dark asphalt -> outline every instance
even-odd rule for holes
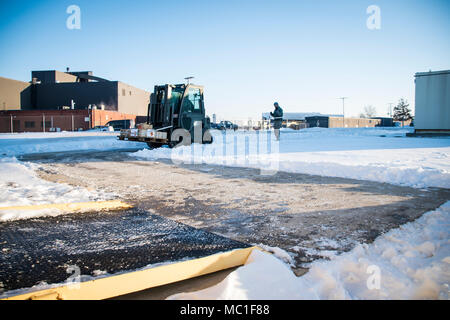
[[[28,288],[42,282],[50,284],[64,282],[73,274],[66,271],[69,266],[79,267],[82,275],[95,275],[95,271],[106,272],[110,274],[142,268],[148,265],[201,257],[229,250],[248,247],[249,245],[185,225],[157,215],[151,214],[144,210],[133,209],[123,212],[110,212],[67,215],[6,222],[0,223],[0,290],[7,291],[22,288]]]

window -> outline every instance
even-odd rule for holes
[[[122,95],[125,96],[126,94],[126,93],[125,89],[122,89]]]
[[[51,121],[45,121],[45,128],[50,128],[51,126]],[[41,125],[41,129],[43,126],[43,121],[41,121],[40,123]]]
[[[35,126],[35,122],[33,121],[25,121],[25,128],[34,128]]]
[[[187,96],[183,103],[183,108],[184,112],[193,112],[200,113],[201,111],[201,96],[200,89],[196,88],[190,88]]]

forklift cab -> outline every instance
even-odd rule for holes
[[[181,128],[186,130],[190,133],[192,142],[194,141],[194,127],[201,125],[202,129],[202,137],[206,130],[210,129],[210,118],[205,116],[205,112],[203,94],[203,86],[191,84],[167,85],[155,86],[155,91],[151,95],[147,118],[147,124],[152,125],[154,129],[165,130],[170,137],[175,129]]]

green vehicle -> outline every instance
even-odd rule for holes
[[[137,141],[146,142],[150,148],[157,148],[164,145],[171,147],[182,145],[189,145],[194,142],[197,143],[212,143],[212,137],[209,131],[211,126],[209,117],[206,116],[205,111],[203,93],[203,87],[192,84],[180,84],[174,85],[167,84],[154,86],[154,92],[151,94],[146,123],[138,124],[136,129],[129,129],[121,130],[119,138],[121,140]]]

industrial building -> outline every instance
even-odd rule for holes
[[[343,115],[333,114],[323,114],[316,112],[311,112],[307,113],[284,113],[282,126],[286,128],[300,129],[314,127],[334,128],[343,127],[356,128],[361,127],[394,126],[394,122],[392,118],[381,117],[365,118],[344,118]],[[262,113],[262,120],[268,123],[272,121],[269,113]]]
[[[324,117],[342,117],[342,115],[337,115],[323,114],[316,112],[305,112],[301,113],[297,112],[285,112],[283,115],[282,127],[296,129],[296,130],[305,128],[309,127],[307,121],[306,123],[306,118],[315,116]],[[270,113],[262,113],[262,120],[270,123],[274,120],[271,119]]]
[[[374,127],[381,126],[382,122],[381,118],[346,118],[342,117],[322,116],[313,116],[304,118],[309,127],[313,127],[336,128],[342,127],[349,128],[355,128]]]
[[[45,71],[31,71],[31,82],[26,82],[0,77],[0,132],[22,132],[66,130],[84,130],[97,126],[104,125],[110,120],[130,119],[134,120],[138,117],[146,116],[151,93],[119,81],[110,81],[93,75],[92,71],[70,72],[62,72],[54,70]]]
[[[415,73],[415,117],[414,122],[416,134],[450,134],[450,70],[445,70],[441,71],[434,71]]]

